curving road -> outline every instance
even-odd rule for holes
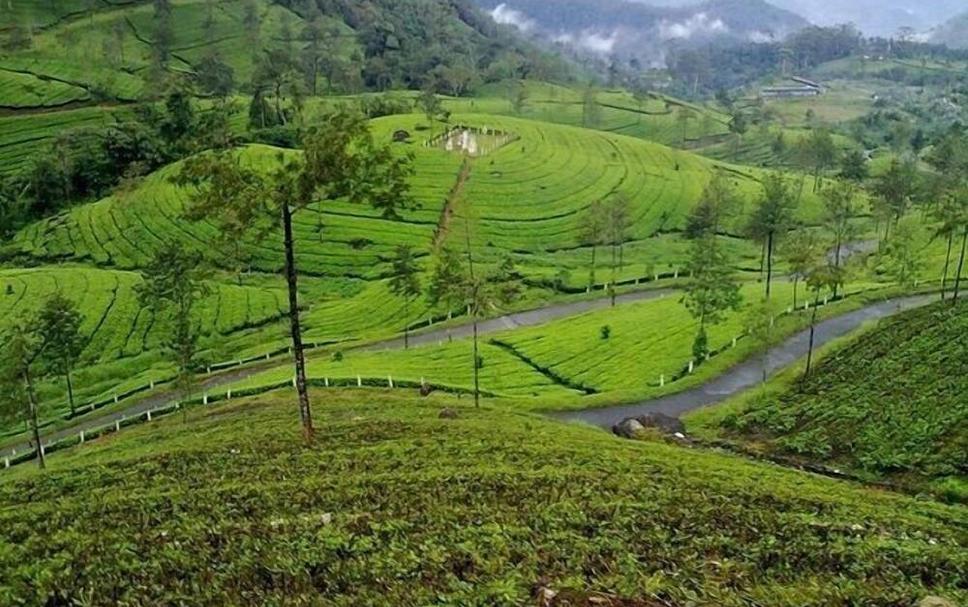
[[[478,322],[478,333],[482,335],[518,328],[539,325],[561,318],[610,307],[610,300],[607,296],[602,298],[555,304],[542,308],[510,314]],[[88,430],[104,426],[119,420],[140,416],[147,411],[163,407],[175,399],[175,393],[171,389],[147,395],[119,411],[91,415],[68,427],[43,434],[41,439],[44,444]],[[279,359],[226,371],[208,377],[198,383],[197,391],[204,393],[240,381],[265,370],[286,364]],[[409,340],[411,346],[426,345],[473,336],[473,326],[469,321],[454,326],[434,329],[412,334]],[[616,304],[622,304],[661,298],[673,293],[672,289],[654,289],[621,294],[616,296]],[[400,349],[404,348],[404,339],[399,337],[349,348],[370,351]],[[29,449],[30,445],[26,440],[0,449],[0,458]]]
[[[720,402],[759,383],[762,378],[762,357],[757,356],[733,367],[724,373],[695,388],[661,397],[628,405],[552,414],[557,419],[581,422],[608,428],[628,418],[652,412],[662,413],[676,417],[693,410]],[[815,348],[822,346],[855,330],[868,321],[889,317],[905,310],[923,306],[937,300],[931,296],[915,296],[889,300],[819,322],[815,330]],[[767,372],[771,375],[791,365],[805,356],[809,346],[809,330],[804,330],[768,351]]]
[[[758,383],[762,375],[761,356],[733,366],[725,373],[696,388],[635,404],[551,414],[554,418],[608,427],[629,417],[649,412],[661,412],[676,416],[691,410],[719,402]],[[890,316],[902,310],[922,306],[934,300],[932,296],[917,296],[885,301],[820,322],[816,327],[815,344],[819,347],[852,331],[869,321]],[[481,335],[543,324],[557,319],[609,307],[609,297],[557,304],[543,308],[511,314],[479,322],[478,329]],[[123,419],[143,415],[146,411],[165,406],[174,398],[174,391],[164,391],[145,397],[118,411],[88,417],[69,427],[44,434],[42,441],[47,443]],[[802,358],[807,352],[809,332],[804,330],[769,351],[768,373],[772,374]],[[198,384],[200,392],[211,391],[281,364],[279,359],[247,367],[235,369],[208,377]],[[435,329],[412,335],[409,343],[414,346],[430,344],[472,336],[472,324],[466,322],[455,326]],[[675,292],[671,289],[658,289],[621,294],[616,299],[619,304],[663,298]],[[399,349],[403,347],[403,338],[399,337],[357,347],[369,351]],[[0,450],[0,458],[30,448],[29,443],[25,440]]]

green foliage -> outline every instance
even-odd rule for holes
[[[771,448],[838,466],[845,466],[884,478],[921,483],[948,476],[964,479],[966,464],[966,430],[964,422],[968,409],[963,396],[968,388],[964,371],[968,353],[963,335],[968,328],[968,308],[940,304],[884,321],[874,330],[828,355],[808,378],[801,380],[780,394],[753,398],[735,421],[735,428],[745,436],[768,441]]]
[[[498,408],[474,409],[458,398],[434,395],[426,399],[375,392],[327,393],[326,428],[310,447],[298,440],[289,393],[191,413],[192,432],[166,419],[52,458],[47,477],[22,467],[0,479],[0,500],[9,506],[0,512],[0,601],[33,604],[80,598],[93,605],[166,603],[180,600],[223,605],[270,603],[394,606],[441,603],[457,605],[529,605],[533,583],[543,578],[552,589],[605,590],[630,599],[710,603],[719,605],[826,606],[837,602],[911,604],[929,593],[963,600],[963,511],[720,454],[653,443],[619,442],[593,429],[550,422]],[[438,419],[443,406],[458,411],[458,419]]]
[[[208,294],[203,272],[200,268],[201,258],[199,254],[184,249],[176,242],[171,242],[159,250],[155,257],[144,269],[144,282],[136,287],[140,304],[166,319],[168,323],[168,336],[163,345],[169,351],[178,370],[178,383],[184,399],[190,397],[193,383],[193,375],[199,339],[198,322],[195,312],[197,303]]]
[[[694,356],[697,362],[704,360],[708,351],[708,342],[706,336],[706,325],[713,325],[722,321],[727,311],[738,309],[742,300],[739,286],[735,274],[719,244],[714,237],[705,236],[693,241],[691,256],[687,269],[690,277],[684,288],[684,295],[682,301],[690,314],[700,322],[700,328],[693,348]]]

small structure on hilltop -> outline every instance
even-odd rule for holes
[[[459,153],[474,157],[485,156],[518,139],[518,135],[485,127],[481,128],[458,125],[426,142],[427,147],[438,147],[450,152]]]
[[[395,131],[392,136],[393,142],[400,143],[407,142],[410,138],[410,133],[405,130],[401,129]]]
[[[821,96],[824,92],[824,88],[822,84],[800,77],[793,76],[789,79],[797,84],[797,86],[786,86],[766,87],[761,89],[760,96],[763,98],[791,98],[812,97]]]

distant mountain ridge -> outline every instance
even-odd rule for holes
[[[887,37],[896,35],[901,27],[909,27],[922,32],[939,26],[956,14],[965,10],[965,0],[925,0],[917,2],[913,0],[785,0],[768,0],[775,6],[798,14],[818,25],[825,26],[852,23],[867,35]],[[632,0],[650,6],[682,7],[696,4],[696,0]]]
[[[953,18],[935,30],[932,35],[931,41],[941,44],[945,44],[951,48],[968,49],[968,11]]]
[[[521,30],[592,53],[634,56],[654,64],[661,63],[670,49],[703,45],[716,42],[726,45],[754,41],[759,42],[780,39],[809,25],[808,21],[795,13],[777,7],[763,0],[709,0],[696,2],[688,6],[658,6],[627,0],[474,0],[498,22],[516,26]]]

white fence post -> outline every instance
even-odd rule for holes
[[[292,387],[297,387],[297,377],[295,374],[292,379]]]
[[[678,279],[679,275],[679,270],[675,270],[674,273],[674,278],[677,279]]]
[[[84,443],[85,439],[85,433],[82,429],[79,434],[79,443]]]
[[[208,405],[208,402],[209,398],[208,394],[204,394],[203,397],[203,405]]]
[[[10,466],[10,462],[9,457],[5,457],[4,460],[5,468],[9,468]]]
[[[151,410],[148,410],[147,412],[147,416],[146,421],[148,422],[152,421]]]
[[[155,387],[155,382],[152,380],[149,385],[149,389],[154,389]]]
[[[665,378],[664,374],[661,374],[659,383],[660,387],[664,387],[665,383]]]
[[[732,339],[732,347],[735,348],[737,344],[737,337],[734,336]]]
[[[119,432],[120,428],[120,420],[116,420],[115,423],[115,432]]]
[[[393,382],[392,377],[391,375],[388,375],[388,384],[389,388],[393,388],[394,386]]]
[[[207,374],[211,374],[211,366],[207,366],[206,368],[206,372]]]
[[[265,355],[265,359],[268,360],[270,359],[270,353],[267,352]]]
[[[330,386],[328,377],[324,378],[324,384],[327,388]]]
[[[232,390],[230,389],[228,389],[226,399],[229,400],[232,398]]]
[[[688,372],[689,374],[693,373],[694,369],[694,361],[690,359],[688,367]]]
[[[119,401],[118,395],[116,393],[113,397],[114,403],[118,403]]]
[[[362,387],[362,380],[360,375],[358,375],[357,378],[357,383],[358,387]]]

